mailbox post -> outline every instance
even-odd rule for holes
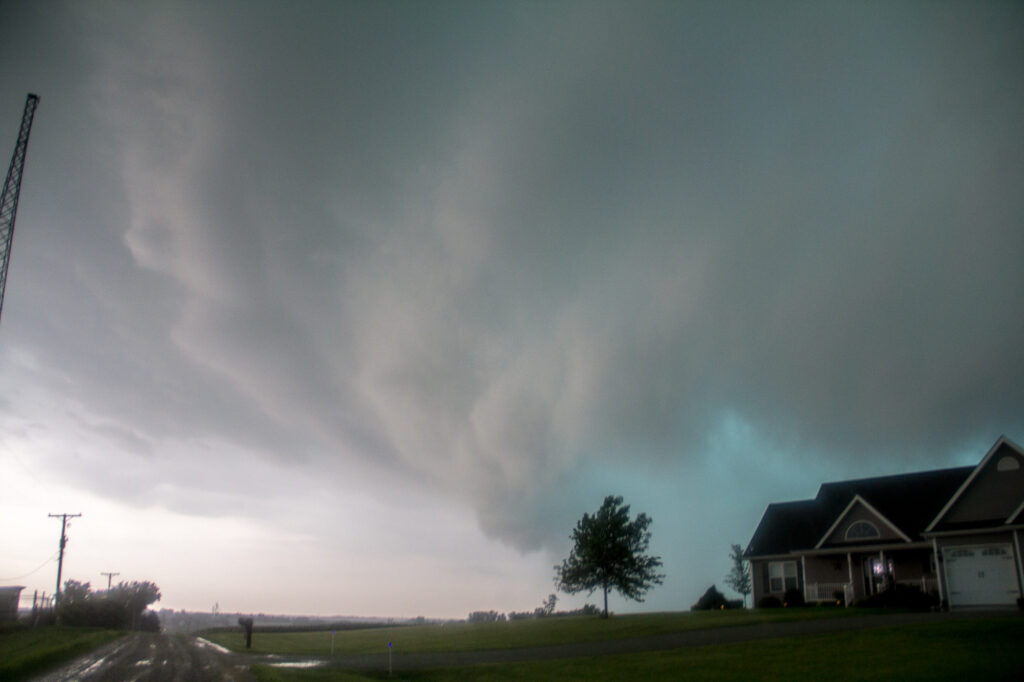
[[[246,648],[251,649],[252,634],[254,621],[252,617],[240,617],[238,623],[245,629]]]

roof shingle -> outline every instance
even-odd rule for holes
[[[812,549],[858,494],[915,542],[921,539],[921,534],[975,468],[970,466],[898,475],[823,483],[815,499],[773,504],[768,506],[746,551],[748,557],[789,554],[794,551]]]

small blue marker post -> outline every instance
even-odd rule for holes
[[[392,674],[392,642],[388,640],[387,645],[388,649],[389,673],[389,678]]]
[[[335,640],[336,630],[332,630],[331,650],[331,654],[332,658],[334,656],[335,648]]]

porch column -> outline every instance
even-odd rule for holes
[[[846,556],[848,564],[848,574],[849,580],[848,585],[848,589],[845,593],[846,598],[844,607],[849,608],[854,595],[854,589],[855,591],[852,564],[852,555],[848,552]]]
[[[1024,597],[1024,557],[1021,553],[1021,544],[1019,535],[1019,531],[1015,529],[1013,532],[1014,539],[1016,547],[1017,557],[1016,555],[1019,583],[1019,592],[1021,597]]]
[[[945,592],[944,579],[945,569],[940,563],[940,556],[937,543],[937,540],[933,535],[932,540],[933,555],[936,573],[936,580],[939,593],[940,603],[940,609],[942,603],[946,601]]]
[[[807,585],[806,555],[801,555],[802,575],[802,583],[803,583],[801,592],[804,596],[805,604],[808,600]]]

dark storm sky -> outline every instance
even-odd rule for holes
[[[532,609],[552,589],[550,566],[565,553],[572,522],[613,492],[655,518],[653,549],[666,559],[667,584],[650,595],[646,608],[685,608],[728,570],[728,545],[746,542],[767,502],[813,495],[821,480],[975,463],[1001,433],[1024,441],[1024,11],[1019,3],[812,2],[186,3],[13,2],[0,6],[0,140],[12,148],[26,91],[42,95],[29,152],[0,335],[0,459],[5,470],[1,576],[22,575],[54,551],[49,511],[84,511],[69,576],[87,580],[119,567],[157,579],[170,606],[297,612],[463,615],[471,609]],[[240,580],[236,562],[259,567]],[[50,585],[49,568],[27,579]]]

